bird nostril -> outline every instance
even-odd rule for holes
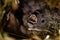
[[[37,17],[33,14],[32,14],[29,19],[29,22],[36,23],[37,21]]]
[[[35,22],[35,20],[31,19],[30,20],[34,22]]]
[[[44,15],[41,16],[44,17]]]

